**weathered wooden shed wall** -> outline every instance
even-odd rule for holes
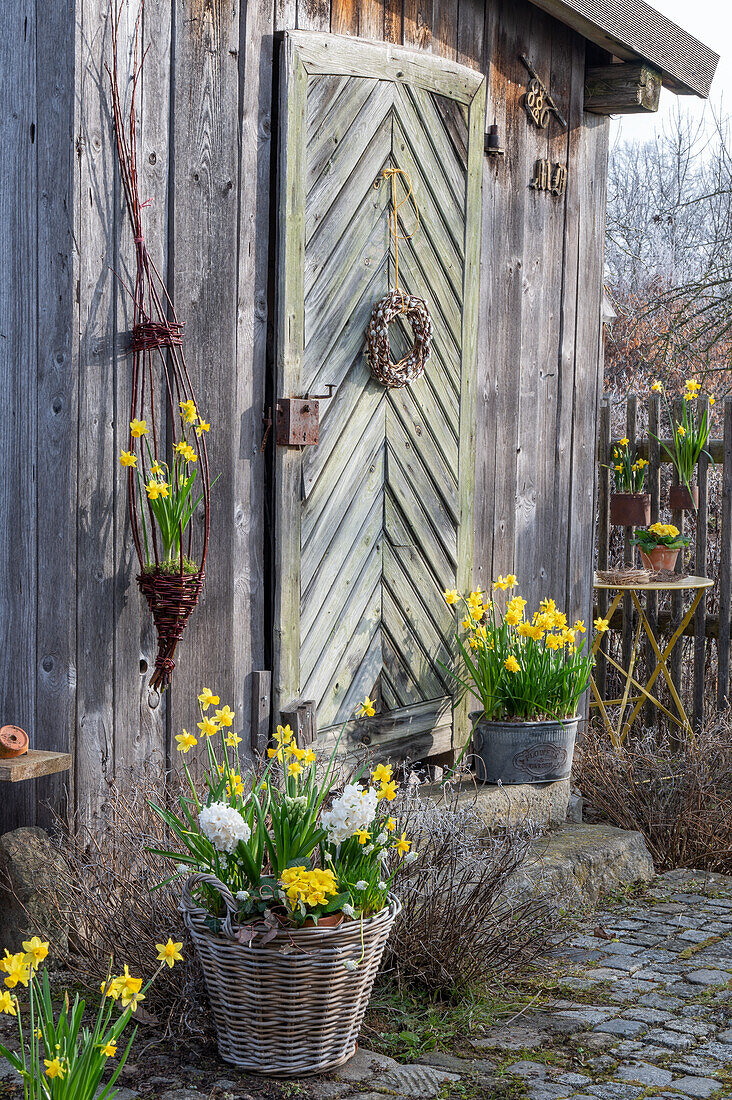
[[[126,272],[131,255],[115,174],[104,62],[110,47],[107,0],[19,0],[0,15],[0,77],[10,110],[0,113],[2,190],[0,257],[0,377],[6,402],[0,428],[2,526],[0,530],[0,717],[28,728],[36,744],[74,752],[74,806],[89,818],[103,821],[107,781],[153,757],[169,759],[172,736],[193,719],[193,690],[207,683],[232,705],[247,736],[252,669],[265,667],[267,606],[265,558],[270,525],[261,439],[272,303],[272,142],[277,30],[295,27],[353,34],[436,52],[488,74],[488,122],[495,117],[507,155],[485,161],[478,388],[475,581],[487,585],[496,572],[514,571],[531,599],[550,594],[586,619],[589,611],[594,480],[593,441],[599,377],[600,303],[608,121],[582,112],[586,41],[524,0],[298,0],[146,0],[141,33],[147,56],[140,103],[142,192],[147,206],[147,231],[186,324],[186,346],[211,431],[211,468],[222,475],[215,489],[212,537],[204,598],[185,635],[172,690],[163,702],[146,691],[155,640],[137,587],[126,514],[125,485],[115,458],[126,441],[130,372],[125,350],[126,296],[111,272]],[[0,829],[46,820],[43,799],[59,800],[65,778],[18,785],[0,804]],[[527,78],[519,54],[526,53],[547,80],[570,126],[535,130],[520,104]],[[568,187],[562,199],[528,189],[537,156],[568,165]]]

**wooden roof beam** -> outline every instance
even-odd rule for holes
[[[535,5],[621,60],[632,62],[645,62],[662,74],[664,85],[678,94],[693,94],[707,99],[719,58],[718,54],[641,0],[530,0]]]
[[[587,68],[585,75],[584,109],[592,113],[607,115],[632,114],[658,111],[663,76],[659,72],[642,63],[621,62],[621,63]]]

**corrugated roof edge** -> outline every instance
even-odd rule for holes
[[[641,0],[530,0],[533,4],[579,32],[586,38],[625,60],[644,60],[664,74],[664,85],[681,94],[693,94],[707,99],[719,58],[718,54]]]

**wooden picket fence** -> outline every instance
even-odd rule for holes
[[[670,655],[669,668],[675,687],[687,699],[687,709],[696,727],[714,704],[720,711],[728,706],[730,682],[730,645],[732,598],[732,397],[725,397],[722,408],[717,404],[712,432],[723,437],[710,439],[707,448],[714,462],[702,457],[698,469],[699,503],[698,514],[668,510],[668,486],[678,483],[678,476],[656,437],[669,442],[671,429],[659,395],[653,394],[641,404],[634,395],[620,400],[605,398],[601,404],[598,437],[598,458],[600,465],[598,504],[597,568],[602,569],[640,563],[630,542],[634,529],[610,526],[610,499],[613,483],[609,465],[612,445],[625,435],[638,456],[649,460],[645,488],[651,495],[651,521],[671,522],[692,538],[684,563],[685,572],[712,578],[715,582],[701,602],[682,639]],[[649,592],[645,594],[647,616],[656,636],[670,636],[682,621],[684,594],[672,593],[668,597]],[[622,657],[623,667],[628,668],[633,643],[634,617],[631,609],[616,610],[610,625],[610,642]],[[600,657],[594,675],[602,698],[612,697],[611,677],[615,675],[608,662]],[[597,593],[596,612],[605,617],[610,600],[607,591]],[[658,713],[648,706],[647,719],[655,721]],[[645,660],[655,660],[649,642]],[[673,411],[680,415],[682,401],[676,400]],[[676,568],[681,570],[681,555]]]

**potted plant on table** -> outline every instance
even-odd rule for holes
[[[680,484],[670,487],[669,506],[674,511],[698,509],[698,487],[694,482],[696,467],[702,453],[713,463],[711,455],[705,450],[711,429],[707,408],[700,411],[695,404],[700,394],[701,384],[690,378],[685,384],[682,413],[680,420],[674,416],[662,385],[659,381],[653,383],[651,390],[663,394],[673,435],[671,446],[654,436],[668,455],[678,476]],[[709,394],[709,402],[713,407],[715,399]]]
[[[689,538],[681,534],[678,528],[672,524],[655,523],[645,530],[638,531],[635,538],[631,540],[633,544],[638,546],[644,567],[656,572],[660,570],[674,570],[679,551],[689,545]]]
[[[477,778],[483,782],[511,784],[548,782],[569,777],[579,717],[577,711],[580,698],[588,685],[593,659],[584,652],[585,625],[579,620],[570,627],[565,614],[558,610],[553,600],[544,600],[530,620],[525,617],[526,600],[519,596],[509,598],[505,612],[499,612],[495,602],[477,589],[466,598],[454,590],[444,593],[447,604],[460,604],[465,611],[457,641],[460,656],[458,667],[449,670],[462,688],[480,702],[481,709],[470,715],[474,723],[472,747]],[[517,583],[515,575],[497,578],[493,590],[511,591]]]
[[[629,440],[626,436],[613,446],[611,456],[612,468],[614,472],[615,490],[610,499],[610,520],[613,525],[624,526],[642,526],[648,524],[650,520],[651,496],[643,491],[647,461],[641,457],[634,460],[629,449]]]
[[[179,850],[158,851],[176,862],[178,872],[186,876],[180,906],[202,965],[222,1058],[242,1068],[278,1076],[322,1072],[351,1058],[381,957],[400,904],[390,888],[403,862],[416,858],[388,809],[398,790],[390,765],[379,764],[371,773],[363,770],[335,796],[335,747],[318,778],[316,751],[299,747],[289,726],[278,726],[266,768],[244,781],[235,734],[225,731],[235,717],[228,707],[208,715],[218,699],[206,690],[199,697],[202,721],[197,724],[206,742],[205,797],[201,798],[186,766],[191,794],[180,799],[180,813],[153,806],[178,840]],[[177,736],[180,751],[185,755],[198,739],[185,731]],[[374,713],[370,699],[366,699],[358,716]],[[220,755],[213,749],[213,737],[220,741]]]

